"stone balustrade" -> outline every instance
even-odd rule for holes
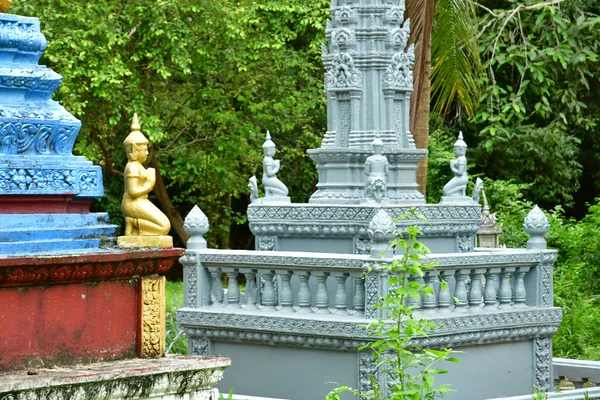
[[[378,259],[364,255],[342,255],[323,253],[280,252],[201,249],[188,251],[181,261],[185,268],[186,284],[186,307],[197,307],[219,309],[238,313],[249,312],[275,313],[334,314],[357,318],[379,318],[373,307],[380,295],[384,296],[387,290],[387,275],[377,267],[392,259]],[[542,252],[513,249],[498,249],[491,251],[462,254],[460,258],[453,254],[440,254],[425,259],[438,267],[426,271],[423,277],[412,277],[408,279],[420,279],[432,289],[434,294],[411,301],[411,305],[424,312],[442,315],[454,313],[475,312],[481,313],[551,305],[549,272],[543,269],[554,263],[555,251]],[[443,280],[448,285],[440,285]],[[238,282],[244,283],[241,289]]]

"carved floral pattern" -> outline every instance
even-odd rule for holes
[[[156,278],[142,278],[140,283],[141,291],[141,332],[140,336],[141,344],[141,350],[140,357],[145,358],[154,358],[164,356],[166,347],[165,342],[166,334],[165,317],[166,319],[165,298],[165,286],[166,278],[164,276]]]
[[[0,287],[8,287],[32,285],[77,282],[96,280],[107,280],[128,278],[138,275],[165,274],[173,265],[182,252],[181,248],[162,252],[153,252],[151,258],[147,258],[148,254],[142,255],[137,259],[133,258],[122,260],[116,260],[106,256],[104,260],[100,257],[95,261],[92,255],[87,259],[80,257],[68,256],[62,257],[54,263],[46,263],[39,265],[38,258],[24,258],[22,262],[13,262],[13,265],[0,266]]]
[[[178,318],[189,338],[208,338],[212,340],[230,341],[238,341],[279,345],[326,348],[340,350],[355,349],[374,339],[367,330],[358,326],[362,320],[349,317],[347,321],[338,321],[237,314],[197,311],[179,311]],[[465,346],[469,345],[550,337],[556,333],[562,313],[559,308],[485,314],[434,319],[430,321],[439,325],[430,337],[416,339],[415,344],[426,347]]]
[[[385,87],[404,88],[412,89],[413,85],[413,66],[415,59],[413,46],[411,47],[407,53],[401,52],[393,55],[390,63],[382,77],[383,83]]]
[[[44,123],[24,122],[6,122],[0,123],[0,154],[30,154],[49,155],[53,154],[64,155],[71,155],[73,145],[78,133],[80,129],[80,123],[77,121],[71,125],[64,125]]]
[[[344,88],[360,88],[362,85],[362,72],[355,67],[353,58],[347,53],[340,53],[334,55],[325,75],[325,89]]]
[[[534,340],[534,367],[535,371],[534,382],[534,387],[547,391],[551,390],[551,378],[550,373],[552,360],[551,347],[551,339],[547,338],[538,338]]]

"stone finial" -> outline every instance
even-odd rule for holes
[[[372,241],[372,244],[370,252],[371,257],[387,257],[393,255],[391,250],[390,243],[395,238],[395,226],[392,218],[385,210],[380,209],[371,221],[368,228],[368,234]]]
[[[536,205],[527,216],[523,225],[526,232],[531,236],[527,244],[527,249],[547,249],[546,242],[544,238],[549,229],[549,221],[541,209]]]
[[[207,247],[207,243],[203,236],[209,231],[209,220],[199,207],[195,205],[185,218],[184,229],[190,236],[187,243],[187,248],[191,250],[206,249]]]
[[[12,0],[0,0],[0,12],[4,13],[12,4]]]

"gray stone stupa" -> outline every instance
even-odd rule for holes
[[[254,199],[248,210],[249,225],[256,238],[256,250],[313,251],[358,254],[369,254],[368,224],[381,207],[394,218],[405,213],[412,206],[429,221],[401,221],[396,224],[420,223],[425,242],[434,252],[468,252],[473,250],[475,233],[479,230],[481,206],[464,195],[466,184],[460,188],[460,196],[452,194],[444,197],[443,205],[428,205],[418,189],[416,176],[418,162],[427,154],[427,149],[417,149],[409,129],[410,97],[413,86],[414,49],[407,46],[410,28],[408,21],[403,24],[404,0],[338,0],[332,2],[331,17],[326,30],[328,45],[323,45],[328,128],[320,148],[308,150],[309,156],[316,162],[319,178],[316,191],[310,198],[308,204],[277,204],[267,198]],[[461,172],[461,179],[468,180],[466,169]],[[460,165],[454,159],[450,165]]]

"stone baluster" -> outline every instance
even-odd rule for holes
[[[423,293],[423,309],[426,311],[435,309],[437,305],[435,289],[437,284],[440,273],[439,271],[429,270],[430,271],[425,271],[425,275],[424,279],[425,283],[432,293],[431,294],[427,293]]]
[[[497,303],[497,296],[499,285],[499,275],[501,271],[501,268],[490,268],[485,275],[486,281],[484,295],[484,302],[486,308],[495,308]]]
[[[524,281],[524,277],[530,269],[530,267],[518,267],[514,275],[515,277],[514,291],[514,295],[513,299],[515,307],[525,307],[526,305],[525,303],[527,299],[527,295]]]
[[[238,273],[238,269],[234,268],[224,268],[223,270],[227,275],[228,279],[227,300],[227,304],[230,305],[232,304],[239,305],[240,296],[240,292],[239,287],[237,280]]]
[[[279,277],[281,281],[281,286],[279,292],[279,303],[282,308],[281,310],[291,312],[295,311],[292,306],[293,304],[293,294],[291,284],[291,279],[293,272],[288,270],[277,270],[276,272]]]
[[[255,310],[259,309],[257,305],[258,299],[258,288],[256,282],[256,277],[257,275],[256,270],[248,268],[240,268],[239,272],[244,274],[246,279],[245,300],[246,298],[245,309],[248,310]]]
[[[410,306],[414,307],[416,309],[420,309],[422,306],[422,300],[420,295],[416,298],[412,298],[414,297],[409,296],[407,300],[407,305]],[[419,277],[412,276],[408,276],[408,281],[409,285],[413,284],[414,281],[414,283],[418,283],[420,279]]]
[[[510,280],[512,273],[517,269],[514,267],[507,267],[502,269],[500,276],[500,286],[498,296],[499,308],[505,308],[511,305],[512,299],[512,289]]]
[[[261,271],[261,275],[263,282],[263,287],[261,299],[261,303],[264,307],[264,309],[270,310],[274,310],[277,303],[276,294],[274,285],[273,278],[275,274],[273,270],[265,270]]]
[[[448,283],[450,279],[454,276],[455,271],[451,270],[445,270],[441,272],[441,276],[440,288],[438,294],[438,303],[439,311],[442,312],[448,311],[452,303],[452,297],[450,292],[450,288]],[[446,284],[441,284],[442,280]]]
[[[354,276],[354,288],[353,305],[353,309],[359,312],[364,312],[365,306],[365,279],[360,276]]]
[[[312,303],[310,287],[308,283],[311,273],[308,271],[296,271],[295,275],[299,277],[300,283],[298,295],[298,312],[308,313],[313,311],[310,309]]]
[[[317,305],[318,312],[328,312],[329,302],[329,295],[327,289],[326,283],[329,273],[327,272],[314,272],[313,274],[316,276],[317,280],[316,307]]]
[[[336,285],[335,304],[336,312],[346,312],[348,309],[348,304],[346,288],[346,282],[348,275],[347,273],[339,272],[334,272],[330,275],[336,278]]]
[[[456,283],[454,296],[455,298],[455,311],[460,312],[465,311],[468,304],[468,297],[466,287],[466,280],[470,273],[470,269],[462,269],[456,271],[455,275]]]
[[[482,276],[486,271],[486,269],[476,269],[471,271],[471,285],[469,295],[469,304],[472,310],[478,308],[482,303],[483,299],[483,295]]]
[[[212,278],[212,303],[222,303],[224,295],[223,292],[223,287],[221,278],[222,272],[220,268],[212,268],[208,268],[210,274]]]

